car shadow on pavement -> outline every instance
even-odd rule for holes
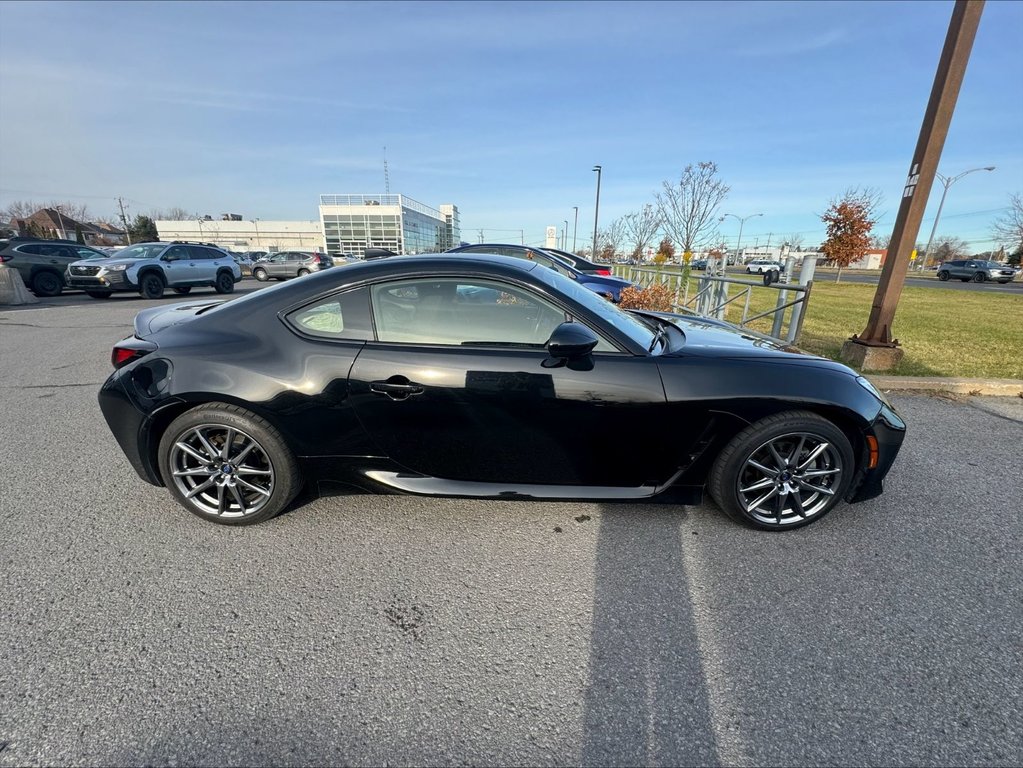
[[[688,511],[678,506],[640,505],[603,505],[596,549],[593,618],[580,762],[584,765],[711,765],[720,763],[715,747],[712,714],[700,658],[700,649],[683,549],[686,534],[693,535],[687,525]]]

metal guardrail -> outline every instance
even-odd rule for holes
[[[759,281],[730,277],[723,274],[689,274],[697,279],[697,288],[695,292],[690,291],[689,281],[683,281],[681,270],[625,265],[615,265],[614,273],[645,288],[657,283],[665,285],[673,294],[672,311],[726,320],[743,327],[768,316],[773,316],[771,337],[795,344],[800,336],[812,289],[812,279],[816,263],[816,258],[804,258],[797,283]],[[754,289],[773,291],[777,294],[774,308],[750,314],[750,301]],[[727,317],[729,308],[742,306],[741,319]],[[795,260],[790,258],[782,277],[793,273]],[[733,295],[732,286],[739,287]]]

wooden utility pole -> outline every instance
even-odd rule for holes
[[[910,255],[914,247],[956,103],[984,5],[984,0],[956,0],[946,38],[892,234],[885,263],[866,328],[843,345],[842,357],[866,370],[890,370],[900,361],[903,351],[891,334],[891,327],[908,268]]]

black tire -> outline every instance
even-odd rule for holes
[[[166,286],[162,277],[157,272],[148,272],[141,277],[140,282],[139,292],[142,297],[149,299],[160,299],[164,294]]]
[[[304,276],[310,274],[310,270],[303,268],[302,268],[298,270],[297,275],[298,277]]]
[[[941,281],[947,281],[949,278],[949,272],[942,270],[937,273],[937,278]]]
[[[63,287],[63,282],[61,277],[57,273],[47,270],[37,272],[33,277],[31,289],[35,295],[43,297],[53,297],[61,294]]]
[[[188,295],[192,289],[189,285],[185,287],[177,287],[173,288],[174,292],[181,295]]]
[[[214,286],[215,289],[218,294],[229,294],[234,291],[235,281],[231,272],[227,271],[221,271],[217,276]]]
[[[112,295],[112,291],[101,291],[87,290],[86,293],[89,296],[96,299],[109,299]]]
[[[717,458],[712,468],[708,484],[710,494],[726,514],[734,520],[756,528],[776,531],[797,528],[820,519],[843,499],[855,472],[855,458],[848,438],[839,428],[825,418],[809,411],[791,411],[767,417],[745,428],[732,439]],[[815,457],[810,456],[819,447],[821,453]]]
[[[268,274],[264,269],[260,268],[255,268],[252,273],[253,277],[258,281],[262,282],[266,282],[268,279]]]
[[[973,276],[973,282],[982,283],[987,280],[987,274],[983,272],[976,272]]]
[[[285,509],[301,489],[301,477],[296,460],[278,430],[263,418],[237,406],[220,403],[211,403],[197,407],[177,417],[163,434],[158,451],[159,466],[162,478],[178,503],[205,520],[225,525],[252,525],[271,519]],[[199,436],[199,432],[218,453],[206,464],[198,461],[194,455],[210,456]],[[239,455],[250,442],[256,444],[246,452],[242,464],[234,465],[230,461]],[[191,447],[193,452],[182,451],[178,446],[183,443]],[[230,443],[226,456],[222,452],[229,435]],[[252,487],[264,489],[259,494]]]

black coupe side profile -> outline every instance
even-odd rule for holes
[[[233,525],[262,522],[287,509],[304,485],[315,491],[325,480],[370,492],[477,498],[700,503],[705,488],[729,517],[761,529],[792,529],[819,519],[840,502],[876,498],[905,436],[905,423],[874,386],[851,369],[717,320],[621,309],[557,272],[514,257],[441,255],[367,261],[263,289],[232,301],[197,301],[143,310],[135,319],[134,335],[116,344],[111,355],[115,370],[98,393],[102,411],[123,452],[143,480],[168,489],[185,508],[208,521]]]

